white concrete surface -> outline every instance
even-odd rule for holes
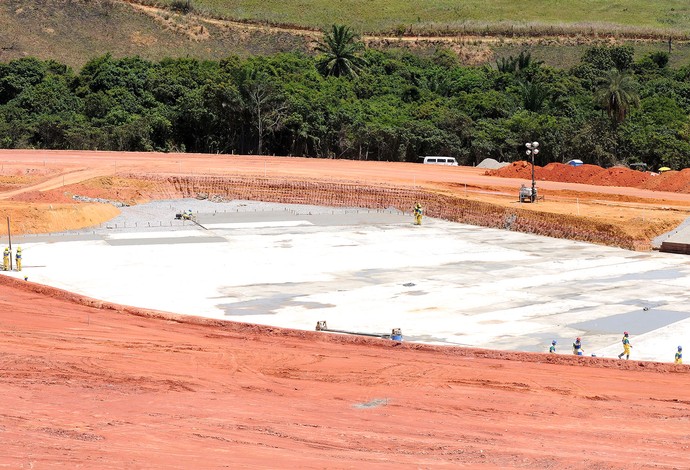
[[[191,224],[176,228],[96,230],[90,240],[78,240],[72,235],[22,239],[24,272],[7,274],[117,303],[215,318],[311,330],[319,320],[326,320],[330,328],[350,331],[389,334],[394,327],[401,328],[406,341],[473,346],[508,350],[547,351],[552,339],[557,339],[559,353],[569,354],[573,338],[581,335],[586,355],[614,357],[623,350],[620,341],[624,330],[629,331],[633,349],[631,359],[671,362],[678,344],[690,349],[690,258],[680,255],[632,252],[620,249],[459,224],[425,218],[422,226],[412,226],[412,217],[386,217],[369,214],[370,222],[347,226],[336,212],[319,218],[288,214],[282,204],[279,211],[258,213],[253,224],[251,213],[214,218],[206,205],[198,212],[202,225],[205,213],[210,231]],[[142,205],[148,217],[166,219],[167,214]]]

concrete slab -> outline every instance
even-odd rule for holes
[[[682,254],[690,254],[690,227],[686,226],[678,229],[664,241],[660,244],[660,251],[664,252]]]
[[[423,226],[413,226],[412,217],[396,213],[262,204],[262,212],[236,203],[245,213],[219,217],[220,204],[187,200],[159,202],[124,210],[121,217],[102,228],[94,228],[88,237],[76,235],[22,238],[25,271],[10,274],[109,301],[179,313],[301,329],[314,330],[317,321],[324,320],[334,329],[387,334],[393,328],[402,328],[404,340],[511,350],[546,351],[552,339],[557,339],[560,353],[570,353],[570,342],[581,335],[587,354],[614,357],[619,353],[622,330],[630,331],[634,359],[671,361],[678,344],[690,344],[690,300],[686,294],[690,285],[690,258],[664,253],[643,253],[425,218]],[[162,229],[179,205],[182,211],[193,203],[199,220],[216,219],[220,227],[208,231],[189,223]]]

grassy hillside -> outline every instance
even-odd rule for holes
[[[270,0],[191,0],[193,14],[177,14],[169,8],[186,4],[185,0],[1,0],[0,5],[0,62],[28,56],[53,59],[79,69],[89,59],[109,52],[117,57],[137,55],[154,61],[167,57],[190,57],[217,59],[234,54],[244,56],[292,50],[307,51],[318,33],[306,31],[290,31],[258,24],[217,21],[223,18],[301,25],[306,28],[317,29],[335,22],[353,25],[359,32],[374,31],[376,36],[367,40],[371,47],[412,49],[421,54],[432,54],[438,47],[451,48],[465,64],[494,63],[497,57],[516,54],[528,47],[535,57],[553,66],[570,66],[578,61],[585,47],[595,41],[608,41],[609,35],[593,34],[593,27],[620,31],[654,31],[662,36],[634,44],[638,51],[668,50],[667,34],[690,34],[690,4],[683,5],[677,0],[646,1],[622,0],[614,4],[600,0],[567,3],[554,0],[528,0],[524,1],[494,0],[483,10],[481,0],[430,0],[418,9],[408,0],[344,0],[340,2],[321,0],[282,1]],[[453,28],[466,34],[507,31],[506,37],[473,37],[409,40],[381,37],[386,29],[394,33],[421,31],[431,34],[449,35]],[[690,60],[690,41],[675,40],[670,65],[687,64]],[[594,19],[600,22],[587,26],[581,25]],[[559,32],[570,31],[567,36],[558,37]],[[604,25],[604,20],[617,25],[609,27]],[[589,34],[576,34],[577,27]],[[583,24],[565,24],[565,19]],[[517,21],[503,21],[512,17]]]
[[[302,37],[287,33],[240,27],[231,28],[213,24],[190,16],[172,14],[167,12],[143,11],[119,0],[1,0],[0,5],[0,61],[4,62],[26,56],[33,56],[43,59],[53,59],[77,68],[93,57],[109,52],[116,56],[140,56],[154,61],[164,57],[178,57],[191,56],[200,58],[217,59],[233,54],[243,56],[291,50],[307,50],[309,41]]]
[[[403,30],[427,33],[470,30],[477,31],[489,30],[526,32],[535,31],[579,31],[586,33],[635,32],[639,34],[655,33],[662,34],[669,32],[685,35],[690,28],[690,3],[686,0],[577,0],[573,1],[557,0],[422,0],[416,3],[408,0],[302,0],[298,1],[272,0],[190,0],[194,10],[228,18],[321,28],[336,22],[350,25],[363,32],[376,33]],[[155,0],[158,5],[184,4],[186,0]]]

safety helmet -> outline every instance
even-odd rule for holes
[[[554,339],[552,342],[552,345],[556,345],[557,343],[556,339],[555,341]]]
[[[678,346],[678,351],[682,351],[682,346]]]
[[[19,252],[23,251],[22,250],[21,247],[18,247],[17,250]]]
[[[578,337],[576,339],[577,342],[581,341],[581,339],[582,338]]]
[[[629,334],[626,330],[624,333],[624,336],[628,336]]]

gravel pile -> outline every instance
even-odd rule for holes
[[[119,201],[115,201],[101,198],[94,198],[86,196],[73,195],[71,199],[82,202],[97,203],[102,203],[111,204],[117,207],[128,207],[128,205],[124,203]]]
[[[505,166],[509,165],[509,163],[507,162],[499,162],[496,160],[492,158],[487,158],[477,165],[477,168],[492,169],[499,169]]]

